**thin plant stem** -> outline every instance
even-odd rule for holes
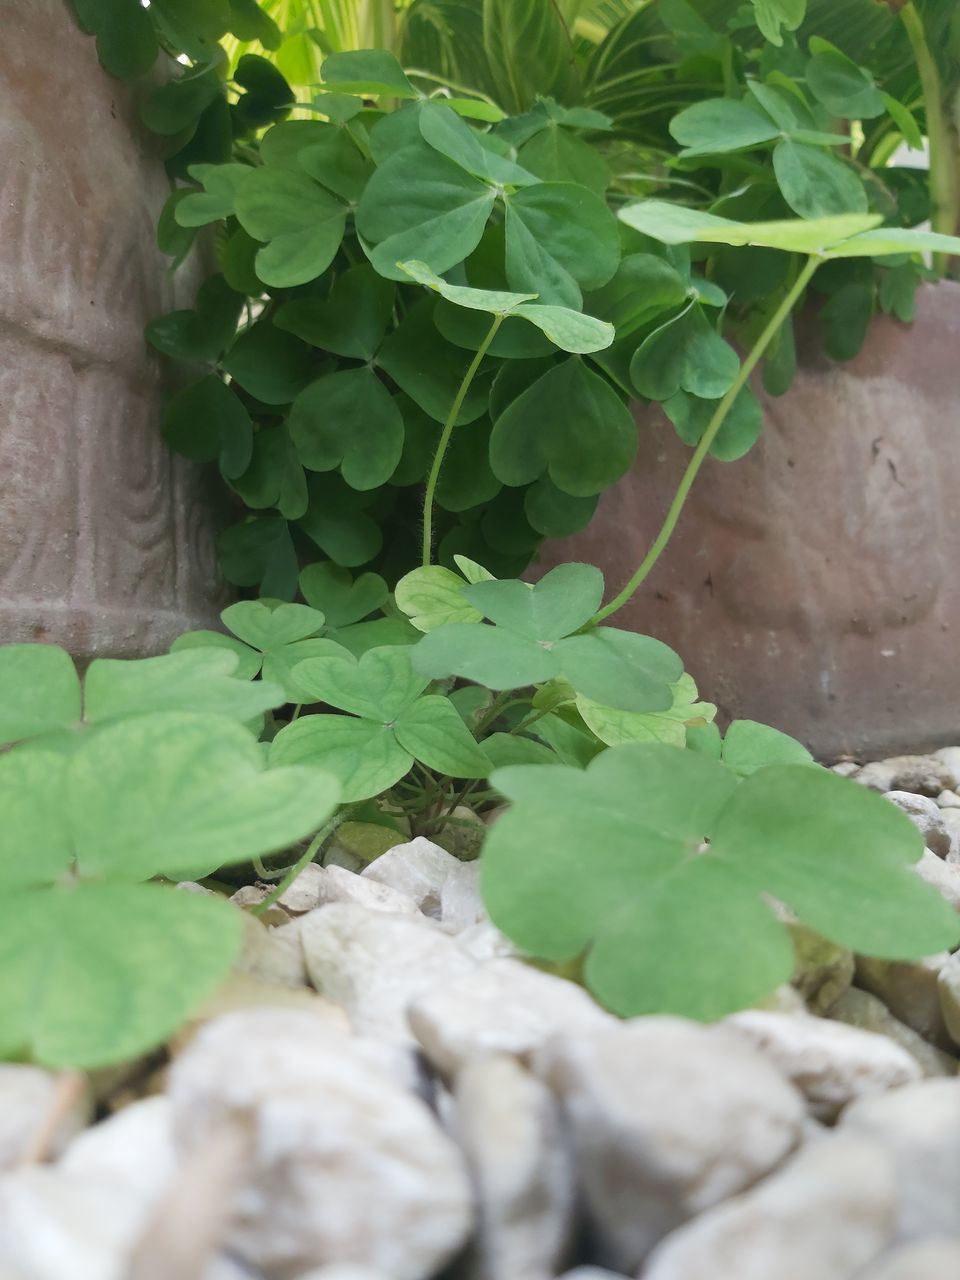
[[[325,841],[345,820],[349,811],[345,809],[335,815],[317,832],[301,856],[294,865],[290,867],[280,882],[263,901],[252,908],[251,913],[256,916],[263,915],[284,894],[314,857]]]
[[[466,396],[485,355],[505,317],[497,315],[466,371],[455,396],[449,413],[442,430],[427,482],[424,501],[424,515],[422,563],[424,567],[430,566],[432,555],[433,525],[433,510],[436,490],[442,466],[452,433]]]
[[[629,601],[649,574],[667,545],[678,521],[686,500],[712,444],[740,392],[747,383],[752,372],[800,297],[822,260],[819,255],[811,254],[744,361],[735,380],[716,408],[687,466],[661,528],[649,551],[629,581],[617,595],[594,615],[587,626],[595,625],[615,613]]]
[[[944,100],[944,90],[936,63],[929,46],[923,21],[914,4],[911,0],[901,9],[900,16],[912,48],[922,90],[929,148],[929,178],[932,207],[931,226],[934,231],[950,235],[955,234],[960,220],[960,161],[956,136],[953,132]],[[948,255],[939,253],[934,256],[934,266],[938,273],[944,273]]]

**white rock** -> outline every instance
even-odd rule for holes
[[[827,1015],[830,1019],[887,1037],[911,1054],[917,1061],[924,1075],[928,1077],[950,1076],[957,1073],[958,1063],[957,1059],[927,1043],[919,1034],[895,1018],[879,998],[857,988],[850,988],[832,1006]]]
[[[244,941],[242,950],[235,966],[237,970],[269,983],[294,988],[306,985],[307,974],[300,934],[300,920],[293,920],[277,925],[265,925],[257,917],[246,915],[244,919]]]
[[[938,988],[943,1016],[948,1031],[956,1045],[960,1047],[960,952],[956,952],[941,969],[938,980]]]
[[[580,986],[512,959],[492,960],[432,989],[415,999],[408,1011],[409,1023],[432,1064],[449,1077],[469,1060],[492,1054],[527,1056],[557,1032],[572,1035],[618,1025]]]
[[[302,915],[318,907],[320,886],[323,870],[317,863],[310,863],[303,869],[292,883],[277,900],[279,906],[292,915]]]
[[[203,1273],[202,1280],[261,1280],[256,1274],[235,1260],[224,1254],[217,1254],[208,1264]]]
[[[954,790],[944,790],[936,798],[937,804],[941,809],[960,808],[960,795]]]
[[[423,837],[418,837],[409,842],[397,845],[368,864],[361,873],[362,877],[387,885],[413,899],[425,914],[436,918],[440,918],[442,890],[445,882],[461,865],[460,861],[438,845]]]
[[[847,778],[855,777],[859,772],[861,768],[860,764],[854,761],[848,760],[842,760],[829,767],[831,771],[839,776]]]
[[[949,1049],[951,1044],[942,1013],[938,988],[938,975],[949,959],[949,952],[944,951],[923,959],[911,961],[893,961],[857,956],[856,985],[879,997],[895,1016],[930,1042],[943,1049]]]
[[[445,929],[456,934],[482,923],[488,919],[479,888],[480,863],[475,862],[458,862],[456,867],[445,880],[441,888],[440,909],[440,920]]]
[[[907,1051],[882,1036],[821,1018],[755,1010],[746,1010],[726,1018],[723,1024],[745,1037],[750,1044],[770,1060],[806,1096],[813,1116],[823,1120],[834,1119],[842,1108],[858,1097],[902,1086],[922,1078],[919,1064]]]
[[[960,1275],[960,1235],[949,1238],[939,1238],[896,1248],[858,1274],[855,1280],[951,1280]]]
[[[438,984],[474,970],[476,964],[437,923],[422,916],[397,915],[345,902],[322,907],[302,918],[301,934],[308,973],[315,987],[344,1008],[356,1033],[404,1044],[415,1043],[406,1014],[412,1001]]]
[[[886,799],[895,805],[908,816],[921,833],[926,847],[939,857],[944,858],[949,854],[951,846],[951,835],[941,816],[941,811],[936,801],[928,797],[905,791],[891,791],[886,794]]]
[[[937,796],[942,790],[955,788],[958,780],[953,768],[938,754],[931,756],[899,756],[865,765],[854,778],[857,782],[884,793],[892,791],[903,791],[930,796]]]
[[[538,1056],[534,1066],[561,1097],[573,1135],[577,1171],[583,1196],[604,1254],[603,1262],[632,1272],[664,1235],[697,1214],[750,1186],[784,1159],[800,1141],[805,1119],[804,1099],[768,1061],[727,1028],[710,1028],[669,1016],[637,1019],[601,1032],[578,1031],[555,1038]]]
[[[933,757],[944,764],[953,774],[956,780],[960,783],[960,746],[950,746],[936,750],[932,754]]]
[[[892,1156],[896,1173],[898,1203],[897,1238],[906,1241],[956,1233],[960,1224],[960,1079],[929,1079],[884,1095],[861,1099],[846,1110],[839,1122],[842,1132],[867,1138],[883,1146]]]
[[[391,1278],[381,1271],[364,1266],[345,1264],[323,1266],[297,1277],[297,1280],[391,1280]]]
[[[519,951],[512,941],[503,934],[490,921],[482,921],[456,934],[457,946],[478,963],[493,959],[514,958],[519,955]]]
[[[110,1117],[90,1127],[70,1144],[58,1165],[59,1171],[66,1175],[104,1183],[115,1181],[127,1191],[136,1194],[148,1207],[156,1203],[176,1176],[178,1162],[173,1142],[171,1104],[166,1096],[156,1096],[133,1102]]]
[[[575,1186],[572,1159],[562,1128],[559,1106],[548,1089],[511,1057],[490,1057],[467,1064],[457,1077],[454,1090],[453,1131],[467,1159],[476,1195],[478,1218],[476,1237],[467,1268],[471,1280],[532,1280],[554,1274],[564,1258],[572,1235]]]
[[[816,1012],[823,1012],[848,989],[852,983],[855,965],[852,952],[827,939],[804,924],[792,920],[787,922],[795,954],[795,966],[791,981],[809,1007]]]
[[[960,808],[943,808],[941,812],[941,817],[944,824],[951,836],[951,849],[947,856],[946,861],[953,863],[960,862]]]
[[[714,1208],[668,1236],[651,1255],[643,1280],[756,1280],[850,1280],[855,1270],[875,1257],[891,1237],[895,1211],[894,1179],[890,1162],[880,1146],[852,1139],[831,1138],[805,1148],[782,1169],[750,1191]]]
[[[351,1042],[328,1031],[321,1020],[300,1012],[262,1011],[230,1015],[204,1028],[172,1069],[169,1086],[177,1145],[186,1154],[204,1147],[223,1125],[238,1122],[251,1132],[252,1152],[232,1213],[224,1248],[278,1280],[286,1280],[320,1265],[349,1263],[380,1269],[393,1280],[429,1280],[464,1243],[473,1225],[470,1186],[461,1154],[442,1131],[427,1106],[351,1049]]]
[[[914,866],[916,873],[939,892],[954,909],[960,912],[960,863],[944,860],[937,856],[928,849],[924,849],[921,859]]]
[[[64,1081],[54,1074],[33,1066],[0,1063],[0,1171],[14,1166],[26,1152],[31,1143],[45,1131],[51,1115],[57,1111],[58,1091],[64,1087]],[[90,1114],[91,1102],[87,1091],[79,1090],[72,1103],[63,1113],[46,1143],[48,1153],[54,1155],[59,1153],[70,1138],[84,1127]]]
[[[558,1280],[627,1280],[619,1274],[600,1267],[586,1265],[577,1267],[564,1273]]]
[[[410,895],[336,865],[328,865],[322,869],[324,873],[319,885],[319,906],[341,902],[354,903],[371,909],[415,916],[421,914],[417,903]]]

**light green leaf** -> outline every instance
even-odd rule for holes
[[[614,275],[620,259],[619,240],[615,221],[602,198],[573,183],[540,183],[522,189],[505,198],[506,268],[508,282],[514,290],[536,292],[543,302],[578,309],[582,306],[582,289],[598,289]]]
[[[800,743],[791,737],[765,724],[747,720],[738,720],[731,723],[724,736],[721,758],[725,764],[740,776],[745,777],[768,765],[787,763],[796,764],[814,764],[812,754]]]
[[[647,743],[660,742],[678,747],[686,746],[687,722],[696,721],[712,722],[717,710],[713,704],[698,702],[696,684],[687,673],[671,686],[673,697],[671,707],[659,712],[627,712],[599,704],[581,696],[577,697],[577,708],[588,728],[605,744],[613,746],[629,742]]]
[[[482,748],[496,769],[517,765],[533,764],[538,765],[558,763],[559,758],[552,749],[543,743],[528,737],[502,732],[497,732],[483,739]]]
[[[318,471],[328,471],[339,467],[346,482],[355,489],[368,490],[384,484],[396,469],[403,449],[404,428],[402,415],[389,391],[369,368],[346,369],[318,379],[299,394],[291,410],[288,427],[299,457],[305,467]]]
[[[203,186],[203,193],[194,192],[184,193],[175,206],[174,217],[177,224],[184,228],[194,228],[227,218],[234,213],[237,191],[253,171],[249,165],[233,163],[219,165],[209,164],[192,165],[189,170],[190,176]]]
[[[236,679],[238,657],[224,649],[191,648],[152,658],[136,660],[96,659],[89,665],[84,684],[84,720],[95,723],[157,711],[196,711],[246,722],[283,702],[283,691],[277,686],[264,682],[252,684],[246,679]]]
[[[496,690],[522,687],[548,680],[559,673],[558,663],[553,655],[533,641],[502,628],[464,623],[449,623],[437,627],[424,636],[412,650],[412,660],[415,670],[432,679],[457,675]]]
[[[452,703],[445,696],[429,695],[420,698],[402,711],[396,719],[395,733],[398,743],[418,760],[440,773],[459,778],[482,778],[488,775],[493,765],[476,742]]]
[[[301,572],[299,581],[302,594],[312,609],[323,611],[328,626],[335,628],[347,627],[364,619],[384,606],[389,594],[386,582],[378,574],[367,572],[355,579],[348,570],[331,561],[312,563]]]
[[[297,767],[304,772],[315,766],[319,777],[329,775],[338,780],[343,802],[351,802],[377,796],[388,790],[408,772],[413,762],[413,756],[398,744],[394,731],[383,723],[343,715],[322,714],[302,716],[282,729],[270,745],[271,767]]]
[[[0,874],[5,894],[27,887],[52,883],[69,871],[74,856],[68,814],[63,803],[64,778],[68,757],[59,751],[46,749],[44,744],[31,745],[31,749],[7,751],[0,755],[0,810],[3,814],[3,822],[0,826]]]
[[[672,702],[670,686],[681,677],[683,669],[681,660],[669,647],[654,638],[607,627],[596,627],[582,634],[569,636],[557,643],[555,650],[559,672],[579,693],[606,705],[631,711],[656,711],[668,709]]]
[[[367,184],[356,213],[356,226],[363,239],[374,246],[368,253],[377,272],[388,279],[407,280],[407,276],[397,265],[400,261],[423,260],[436,272],[444,272],[470,255],[479,242],[496,198],[495,188],[479,180],[424,143],[398,150],[379,166]],[[417,174],[416,184],[410,181],[411,172]]]
[[[237,664],[232,674],[236,679],[251,680],[259,674],[262,664],[262,655],[232,636],[209,630],[198,630],[183,633],[172,642],[169,652],[174,653],[189,649],[204,649],[211,648],[228,652],[237,658]]]
[[[323,61],[321,72],[325,84],[337,92],[345,94],[374,95],[387,95],[394,98],[413,99],[419,96],[407,78],[394,54],[384,49],[365,49],[331,53]]]
[[[598,493],[621,478],[631,467],[637,447],[636,423],[621,399],[603,378],[589,370],[576,356],[548,369],[496,418],[490,441],[490,466],[499,480],[514,487],[531,483],[546,472],[558,489],[573,496],[588,497]]]
[[[953,255],[960,255],[960,237],[914,229],[878,228],[864,232],[825,249],[824,256],[831,258],[850,257],[882,257],[894,254],[931,252]]]
[[[7,644],[0,647],[0,746],[76,724],[81,717],[81,700],[80,683],[72,658],[60,647],[43,644]]]
[[[695,103],[672,118],[669,127],[671,135],[682,147],[681,156],[695,156],[727,153],[747,149],[778,138],[781,132],[780,127],[764,114],[760,113],[745,102],[730,98],[712,98]]]
[[[357,661],[347,654],[314,659],[301,664],[296,673],[298,678],[317,700],[351,713],[384,723],[394,721],[403,709],[416,700],[427,686],[428,681],[412,671],[409,651],[404,647],[385,647],[367,652]]]
[[[602,572],[591,564],[567,563],[552,569],[531,588],[518,580],[501,581],[489,580],[463,587],[463,597],[493,622],[535,641],[552,642],[574,632],[591,618],[602,602],[604,585]]]
[[[23,1057],[52,1068],[91,1069],[134,1059],[158,1045],[183,1023],[225,977],[242,943],[243,915],[223,900],[155,885],[81,884],[5,894],[0,905],[0,1004],[5,1012],[0,1030],[0,1057]]]
[[[395,590],[396,603],[418,630],[425,633],[449,623],[479,623],[483,615],[469,604],[463,593],[466,582],[455,572],[439,565],[416,568],[401,578]]]
[[[784,138],[774,150],[773,163],[779,187],[788,205],[803,218],[815,219],[847,214],[866,214],[868,204],[866,193],[862,183],[854,170],[827,150]]]
[[[320,276],[331,263],[342,241],[346,220],[347,206],[306,175],[285,169],[263,166],[250,172],[236,194],[235,211],[241,226],[256,240],[268,242],[256,255],[256,271],[265,284],[278,287],[289,287],[306,283]]]
[[[794,252],[817,253],[879,225],[880,214],[843,214],[826,218],[759,223],[744,223],[662,201],[645,200],[620,209],[618,215],[627,225],[667,244],[679,244],[696,242],[762,246]]]

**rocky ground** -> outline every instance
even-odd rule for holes
[[[86,1080],[9,1064],[0,1070],[0,1280],[553,1280],[903,1280],[957,1280],[960,1263],[960,952],[907,964],[855,957],[791,922],[798,958],[794,980],[765,1003],[710,1027],[664,1017],[617,1022],[576,985],[527,965],[483,915],[475,867],[423,838],[399,845],[366,863],[344,836],[322,866],[310,866],[263,920],[250,919],[247,947],[238,971],[164,1055]],[[927,851],[917,870],[960,910],[960,747],[929,756],[835,766],[904,808],[924,834]],[[242,904],[260,901],[268,890],[250,885],[235,895]]]

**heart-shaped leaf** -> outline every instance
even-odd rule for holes
[[[396,328],[387,336],[377,356],[377,363],[424,413],[438,422],[445,422],[460,387],[471,358],[467,353],[447,342],[440,335],[434,322],[435,301],[424,297],[408,310]],[[464,400],[456,421],[457,427],[474,421],[486,413],[489,394],[489,380],[482,373],[474,380]]]
[[[518,486],[531,483],[546,472],[554,484],[565,493],[581,497],[593,496],[621,478],[629,469],[636,452],[636,424],[622,400],[604,379],[586,368],[581,360],[574,356],[544,373],[496,418],[490,442],[490,463],[495,475],[507,485]]]
[[[650,400],[665,401],[682,390],[706,399],[719,398],[730,388],[739,370],[739,360],[735,351],[717,332],[707,319],[701,306],[694,302],[677,316],[656,328],[637,349],[630,363],[630,376],[638,392]]]
[[[80,683],[72,658],[60,647],[42,644],[7,644],[0,647],[0,746],[77,724],[81,716],[81,692]]]
[[[243,474],[232,479],[232,486],[248,506],[254,509],[276,507],[287,520],[299,519],[306,513],[308,505],[308,492],[305,474],[285,424],[279,423],[269,427],[263,425],[253,438],[252,458]]]
[[[84,720],[95,723],[153,711],[194,711],[223,716],[245,722],[282,703],[284,693],[278,686],[268,683],[251,684],[245,679],[236,678],[237,659],[229,652],[194,649],[141,660],[97,659],[89,665],[84,684]]]
[[[437,564],[413,569],[398,582],[395,593],[396,603],[419,631],[426,633],[448,623],[479,623],[484,615],[466,600],[462,590],[469,584],[454,571]]]
[[[383,607],[389,594],[386,582],[377,573],[363,573],[355,580],[347,569],[328,561],[311,564],[300,573],[300,590],[309,606],[324,613],[328,627],[336,628],[347,627],[362,620]]]
[[[381,795],[402,778],[412,767],[413,755],[400,746],[393,729],[378,721],[345,715],[305,715],[281,729],[270,746],[270,760],[273,767],[315,768],[321,776],[328,775],[337,779],[344,802],[353,802]]]
[[[730,98],[711,98],[697,102],[675,115],[669,123],[670,133],[683,149],[679,154],[684,157],[728,153],[753,147],[780,137],[782,129],[765,114],[756,110],[746,102]]]
[[[0,755],[0,805],[5,818],[0,833],[0,872],[5,894],[28,887],[51,884],[69,872],[74,855],[68,815],[62,802],[69,756],[44,744],[31,744],[30,750],[11,750]]]
[[[177,225],[184,228],[196,228],[234,215],[237,192],[253,171],[249,165],[233,163],[219,165],[209,164],[198,164],[190,166],[189,175],[203,187],[203,192],[186,192],[176,204],[174,214]]]
[[[344,357],[368,361],[376,355],[390,322],[394,303],[395,285],[376,273],[369,265],[363,264],[349,269],[337,277],[328,299],[300,298],[282,304],[273,319],[276,327],[294,334],[311,345]]]
[[[799,764],[762,768],[742,784],[726,766],[697,753],[657,744],[617,746],[601,753],[585,772],[560,766],[524,766],[497,771],[491,781],[514,803],[488,834],[481,866],[481,890],[494,922],[523,949],[556,962],[587,954],[584,976],[597,997],[622,1016],[666,1013],[711,1020],[755,1001],[790,977],[794,959],[788,935],[767,904],[768,895],[788,904],[806,922],[835,941],[865,952],[899,959],[928,954],[960,939],[960,922],[945,901],[909,869],[923,847],[918,832],[883,798],[824,771]],[[665,947],[676,962],[662,964]]]
[[[728,411],[727,415],[710,448],[710,454],[724,461],[736,460],[749,451],[758,438],[763,426],[763,411],[749,385],[739,391]],[[679,391],[663,403],[663,410],[673,424],[681,440],[692,446],[698,444],[719,405],[720,400],[707,400]]]
[[[250,466],[254,440],[252,419],[244,405],[216,374],[212,374],[178,392],[167,405],[162,426],[163,437],[178,452],[196,461],[207,462],[219,460],[222,473],[228,478],[237,478]]]
[[[540,183],[519,190],[506,199],[506,268],[508,281],[514,290],[536,292],[544,302],[578,310],[582,304],[582,289],[597,289],[613,276],[620,259],[619,240],[615,220],[602,199],[585,188],[569,183]],[[431,263],[437,271],[447,269]]]
[[[831,115],[844,119],[865,120],[881,115],[885,109],[884,95],[877,89],[870,74],[840,51],[825,41],[811,40],[812,56],[806,67],[806,83],[809,90]]]
[[[265,404],[282,405],[289,404],[307,384],[313,371],[313,358],[310,349],[296,338],[275,328],[269,321],[261,320],[240,335],[222,361],[222,366],[244,390]]]
[[[161,353],[183,360],[197,362],[214,362],[229,343],[235,332],[244,301],[243,296],[229,285],[221,273],[208,278],[200,287],[194,309],[173,311],[152,321],[145,328],[145,338]]]
[[[298,678],[315,699],[360,716],[386,723],[394,721],[403,709],[417,699],[426,687],[429,681],[412,671],[409,653],[405,648],[382,648],[365,653],[358,661],[346,654],[315,659],[303,663],[297,673]]]
[[[235,213],[242,227],[255,239],[268,243],[256,255],[256,271],[266,285],[289,287],[306,283],[320,276],[331,263],[342,241],[348,207],[305,174],[282,168],[263,166],[250,172],[238,190],[235,202]]]
[[[631,742],[640,743],[660,742],[678,747],[686,746],[687,722],[694,721],[712,722],[717,710],[713,704],[698,702],[696,684],[688,674],[684,673],[680,680],[671,685],[673,700],[670,707],[658,712],[628,712],[605,706],[579,695],[575,703],[584,722],[600,741],[610,746]]]
[[[253,680],[261,671],[263,655],[234,637],[221,632],[209,630],[197,630],[183,633],[172,642],[169,652],[174,653],[189,649],[214,649],[228,652],[237,658],[237,664],[232,674],[236,679]]]
[[[437,771],[454,777],[471,778],[487,777],[492,767],[491,762],[477,744],[458,712],[447,698],[435,695],[421,697],[400,712],[394,725],[397,742],[418,760]]]
[[[227,581],[239,586],[259,586],[263,594],[282,599],[291,599],[296,589],[298,562],[286,519],[281,516],[265,516],[243,521],[225,530],[216,540],[221,569]]]
[[[289,417],[289,432],[303,465],[315,471],[328,471],[339,467],[344,478],[351,487],[363,490],[376,488],[389,480],[402,454],[404,428],[402,414],[384,385],[370,369],[360,367],[330,374],[312,383],[296,398]]]
[[[731,723],[724,736],[721,757],[724,763],[740,776],[745,777],[755,772],[759,768],[774,764],[813,764],[813,758],[808,750],[798,741],[768,725],[748,720],[736,720]]]
[[[263,678],[281,687],[288,701],[299,703],[308,700],[309,695],[295,679],[293,669],[298,663],[308,658],[341,653],[340,647],[331,640],[316,638],[325,625],[324,615],[308,606],[290,603],[271,606],[262,601],[241,601],[223,611],[222,620],[236,636],[261,655]]]

